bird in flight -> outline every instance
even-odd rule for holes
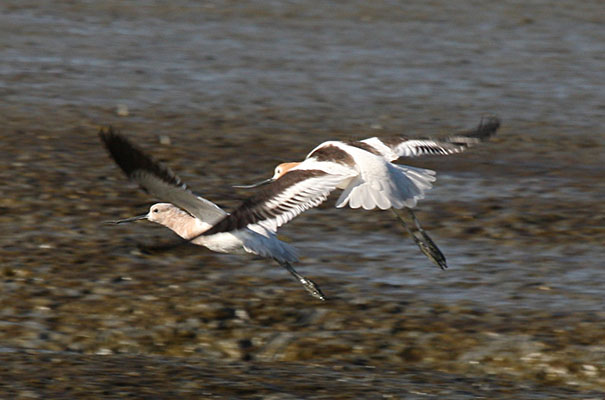
[[[391,210],[421,250],[430,260],[443,269],[447,268],[446,258],[420,224],[412,209],[436,180],[434,171],[426,169],[396,164],[392,162],[402,157],[414,157],[426,155],[448,155],[461,152],[495,134],[500,124],[499,118],[491,116],[481,120],[476,129],[458,134],[443,140],[427,139],[413,139],[402,137],[369,138],[361,141],[327,141],[313,149],[302,162],[291,162],[279,164],[275,169],[272,177],[252,185],[234,186],[238,188],[253,188],[269,184],[267,188],[250,198],[231,214],[202,235],[233,230],[251,223],[260,224],[273,231],[299,214],[322,203],[334,189],[344,189],[336,203],[337,208],[348,206],[354,208]],[[412,228],[396,210],[406,208],[416,227]]]
[[[433,170],[394,164],[398,158],[428,155],[447,155],[460,152],[492,136],[501,124],[497,117],[487,117],[473,130],[444,139],[411,139],[402,137],[380,138],[375,137],[359,141],[327,141],[314,148],[302,162],[283,163],[277,166],[272,177],[256,184],[240,187],[249,188],[263,186],[229,214],[210,201],[194,194],[169,168],[161,164],[132,144],[123,136],[108,128],[102,129],[98,134],[112,157],[129,178],[139,184],[142,189],[163,202],[152,205],[147,214],[113,222],[120,223],[146,219],[167,227],[186,240],[217,252],[240,254],[250,253],[275,260],[295,277],[311,295],[321,300],[326,298],[317,284],[297,272],[291,265],[299,259],[293,247],[277,238],[276,233],[279,228],[303,212],[320,204],[336,189],[344,190],[336,202],[336,207],[391,209],[425,255],[442,268],[447,268],[444,256],[421,226],[412,209],[431,187],[436,178]],[[396,210],[406,208],[415,223],[415,231]]]

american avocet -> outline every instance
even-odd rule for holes
[[[425,254],[441,267],[445,267],[445,258],[420,225],[411,209],[433,184],[435,172],[427,169],[391,164],[399,157],[432,154],[445,155],[459,152],[493,135],[499,126],[499,119],[490,116],[474,130],[442,140],[397,138],[385,139],[372,138],[360,141],[349,142],[331,141],[323,143],[311,151],[304,161],[277,165],[273,177],[250,187],[268,184],[229,214],[211,202],[193,194],[174,173],[143,153],[124,138],[110,130],[101,130],[100,136],[113,158],[126,174],[146,191],[167,203],[153,204],[148,214],[119,221],[117,223],[146,219],[166,226],[185,239],[214,251],[228,253],[250,253],[274,259],[291,273],[314,297],[324,300],[324,296],[316,284],[295,271],[291,263],[297,261],[296,250],[275,237],[278,228],[306,210],[322,203],[335,188],[345,189],[337,202],[337,206],[369,209],[408,208],[417,228],[417,232],[412,231],[398,213],[394,212]]]
[[[327,141],[314,148],[302,162],[283,163],[277,166],[272,177],[256,184],[236,187],[252,188],[268,184],[270,185],[249,199],[231,214],[225,217],[201,235],[211,235],[223,232],[230,232],[255,224],[273,232],[299,214],[322,203],[334,189],[344,189],[336,203],[336,207],[345,207],[371,209],[391,209],[423,253],[442,269],[448,268],[443,254],[421,226],[412,209],[436,180],[434,171],[428,169],[392,164],[397,158],[427,155],[448,155],[460,152],[495,134],[500,124],[499,119],[492,116],[482,120],[477,128],[442,140],[428,139],[410,139],[403,137],[379,138],[375,137],[359,141]],[[408,225],[400,214],[394,210],[406,208],[414,222],[415,230]]]
[[[186,240],[214,251],[223,253],[240,254],[250,253],[275,260],[288,271],[316,298],[325,300],[325,296],[314,282],[298,273],[291,264],[298,261],[297,252],[293,247],[277,238],[274,231],[260,224],[251,223],[236,230],[200,235],[229,214],[210,201],[194,194],[169,168],[156,161],[132,144],[124,137],[109,128],[100,130],[99,135],[112,157],[129,178],[137,183],[144,191],[165,202],[152,205],[147,214],[112,222],[119,224],[145,219],[167,227]]]

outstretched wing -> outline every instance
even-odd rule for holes
[[[233,212],[219,221],[202,235],[209,235],[243,229],[251,225],[258,225],[274,233],[279,227],[288,222],[303,212],[320,204],[327,198],[332,190],[348,176],[329,173],[319,169],[292,169],[275,181],[265,186],[253,196],[244,202]]]
[[[115,132],[109,127],[100,130],[99,135],[112,158],[131,180],[135,181],[146,192],[162,201],[169,202],[185,210],[202,221],[212,224],[224,217],[227,213],[213,203],[192,193],[182,181],[167,167],[158,162],[146,154],[131,143],[123,136]]]
[[[447,155],[461,152],[474,145],[489,138],[495,134],[500,125],[500,121],[497,117],[491,116],[482,119],[479,125],[474,130],[463,132],[451,137],[442,140],[432,139],[412,139],[401,137],[379,138],[375,137],[363,140],[357,143],[363,143],[366,147],[369,146],[368,151],[378,153],[391,162],[401,157],[412,157],[426,155]]]

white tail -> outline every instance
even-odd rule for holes
[[[436,179],[434,170],[390,164],[386,164],[388,172],[382,180],[371,180],[365,181],[360,175],[352,180],[337,201],[336,207],[341,208],[348,204],[352,209],[361,207],[369,211],[377,207],[384,210],[393,207],[399,209],[406,207],[413,208],[418,200],[423,198],[425,192],[431,188],[433,183]]]

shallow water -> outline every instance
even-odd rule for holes
[[[522,5],[515,2],[462,2],[452,6],[437,2],[429,5],[353,2],[338,7],[320,2],[224,6],[218,4],[181,1],[170,5],[150,3],[143,6],[110,1],[101,6],[90,2],[58,5],[53,2],[3,2],[2,24],[6,33],[2,39],[2,78],[5,101],[31,105],[128,106],[134,113],[154,105],[167,112],[215,112],[225,116],[252,113],[287,115],[309,121],[317,112],[328,118],[328,127],[333,128],[348,120],[347,124],[378,124],[395,130],[401,126],[429,126],[460,126],[460,121],[475,121],[479,112],[497,112],[511,128],[524,124],[546,121],[554,126],[591,128],[602,115],[604,99],[601,83],[603,35],[598,2],[537,2]]]
[[[54,372],[24,381],[20,373],[47,362],[46,355],[69,366],[84,391],[88,382],[109,398],[117,393],[110,376],[128,376],[121,363],[140,369],[142,364],[188,372],[189,382],[231,382],[240,369],[281,370],[286,377],[305,376],[304,384],[289,393],[282,377],[265,384],[266,372],[251,373],[230,392],[193,386],[180,392],[159,372],[148,384],[131,382],[132,390],[150,387],[165,395],[274,397],[371,398],[372,384],[337,384],[331,392],[312,392],[308,382],[348,382],[369,375],[389,396],[475,398],[483,396],[553,398],[600,396],[605,385],[605,333],[603,261],[605,238],[603,166],[605,162],[603,20],[600,2],[405,2],[256,2],[251,4],[183,1],[171,2],[95,2],[5,1],[0,4],[0,162],[0,215],[2,260],[0,354],[12,368],[0,369],[3,382],[23,382],[0,387],[5,395],[70,396],[79,391],[62,386]],[[488,112],[502,117],[503,125],[495,140],[458,156],[410,160],[411,164],[437,170],[439,180],[419,205],[418,216],[447,257],[450,268],[442,272],[427,261],[388,213],[333,209],[333,201],[296,219],[279,232],[304,255],[297,269],[317,281],[333,301],[317,305],[282,270],[264,260],[212,254],[202,249],[184,247],[153,253],[140,246],[174,242],[172,234],[152,224],[107,227],[99,222],[142,213],[151,200],[126,181],[104,152],[95,135],[100,125],[113,125],[171,167],[193,188],[230,209],[249,194],[229,187],[265,178],[279,161],[300,159],[322,140],[389,135],[444,135],[474,126]],[[209,374],[206,364],[220,363],[219,373]],[[95,377],[89,369],[97,364],[105,373]]]

